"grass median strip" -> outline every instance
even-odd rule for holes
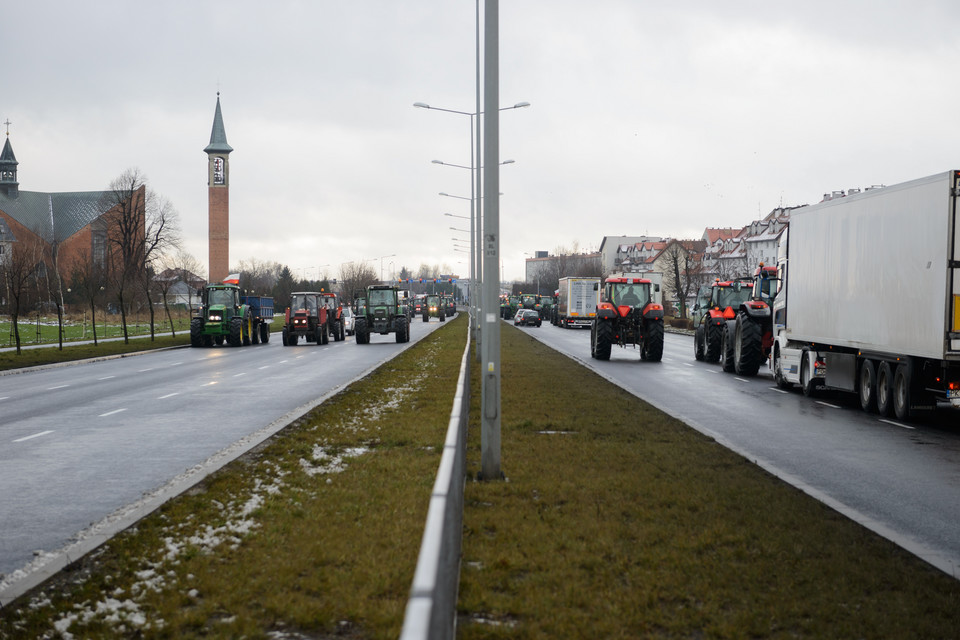
[[[466,483],[463,554],[458,612],[460,638],[815,637],[955,638],[960,627],[960,583],[773,477],[745,459],[622,390],[514,328],[502,326],[502,390],[501,461],[507,481]],[[475,383],[468,456],[472,476],[480,469],[479,385]],[[623,365],[654,369],[661,365],[638,362]],[[676,389],[695,400],[695,389]]]
[[[127,345],[121,340],[102,341],[97,344],[73,344],[65,342],[62,350],[55,346],[47,346],[36,348],[22,349],[20,354],[10,351],[0,353],[0,371],[12,370],[36,366],[55,364],[92,358],[97,358],[171,347],[190,345],[189,332],[181,332],[174,336],[158,333],[154,340],[147,337],[131,338]]]
[[[462,315],[331,399],[247,455],[233,463],[0,612],[0,638],[71,637],[339,637],[396,638],[400,632],[432,488],[441,455],[466,335],[466,319]],[[377,349],[376,341],[368,346],[347,345],[351,349]]]

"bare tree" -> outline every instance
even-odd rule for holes
[[[282,267],[277,262],[259,261],[253,258],[249,260],[241,260],[237,266],[233,268],[231,272],[240,274],[240,288],[250,292],[270,292],[277,283]]]
[[[70,290],[81,297],[89,304],[91,315],[94,346],[98,345],[98,339],[96,331],[96,304],[99,297],[103,295],[105,286],[105,274],[102,266],[95,261],[86,250],[81,250],[76,255],[73,263],[69,266],[70,276]]]
[[[144,178],[138,169],[129,169],[112,182],[101,203],[106,212],[103,216],[107,227],[107,251],[109,266],[108,275],[112,288],[120,307],[121,319],[125,343],[129,343],[127,320],[127,305],[133,297],[131,290],[143,276],[146,224],[146,189]]]
[[[707,276],[704,272],[700,254],[687,248],[680,242],[673,242],[664,252],[664,258],[667,264],[664,285],[670,296],[676,296],[680,309],[680,318],[687,318],[687,298],[698,290],[701,285],[707,280]]]
[[[145,231],[142,244],[143,267],[137,270],[138,278],[147,301],[150,317],[151,340],[155,339],[155,312],[152,296],[155,268],[161,264],[165,256],[174,254],[179,247],[181,240],[177,212],[170,200],[148,189],[146,195],[144,218]],[[165,295],[163,295],[164,305],[173,336],[176,336]]]
[[[347,301],[351,301],[365,291],[366,287],[379,282],[379,275],[364,261],[358,262],[350,262],[340,265],[339,284],[341,296]]]
[[[20,241],[11,243],[9,252],[0,263],[0,271],[9,296],[9,307],[17,354],[21,354],[21,339],[19,329],[19,318],[31,305],[36,299],[38,275],[43,262],[43,244],[38,235],[34,240]]]

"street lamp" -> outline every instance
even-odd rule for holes
[[[383,282],[383,262],[384,258],[395,257],[396,257],[396,254],[388,254],[390,255],[386,255],[379,257],[380,263],[380,277],[381,275],[380,281]]]

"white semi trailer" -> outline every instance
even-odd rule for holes
[[[774,342],[770,365],[779,386],[800,385],[807,396],[826,388],[858,393],[862,408],[907,420],[915,411],[934,409],[940,401],[960,408],[960,227],[957,223],[957,202],[960,195],[960,171],[951,171],[900,184],[871,190],[794,210],[787,230],[782,234],[778,254],[779,291],[773,304]]]
[[[559,279],[559,285],[557,325],[566,328],[571,328],[576,326],[591,327],[595,317],[599,298],[598,285],[601,279],[597,277],[565,277]]]

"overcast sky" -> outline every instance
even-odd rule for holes
[[[469,255],[454,251],[451,227],[470,224],[441,214],[469,215],[469,201],[438,196],[439,191],[470,197],[469,171],[431,164],[431,160],[470,165],[469,117],[413,108],[414,101],[466,112],[475,112],[475,4],[473,0],[117,1],[8,2],[2,11],[0,117],[9,121],[22,191],[99,191],[132,166],[178,209],[188,251],[206,265],[207,215],[206,155],[218,89],[230,146],[230,265],[252,258],[288,264],[298,276],[336,275],[341,263],[365,259],[384,272],[438,263],[466,277]],[[596,250],[604,235],[652,235],[699,239],[706,226],[740,227],[778,207],[818,202],[825,191],[894,183],[958,168],[960,21],[955,3],[944,0],[814,0],[805,2],[689,0],[681,3],[623,0],[500,0],[500,102],[504,106],[530,101],[531,107],[501,113],[500,159],[516,161],[501,168],[501,252],[506,279],[522,278],[525,253],[574,246]]]

